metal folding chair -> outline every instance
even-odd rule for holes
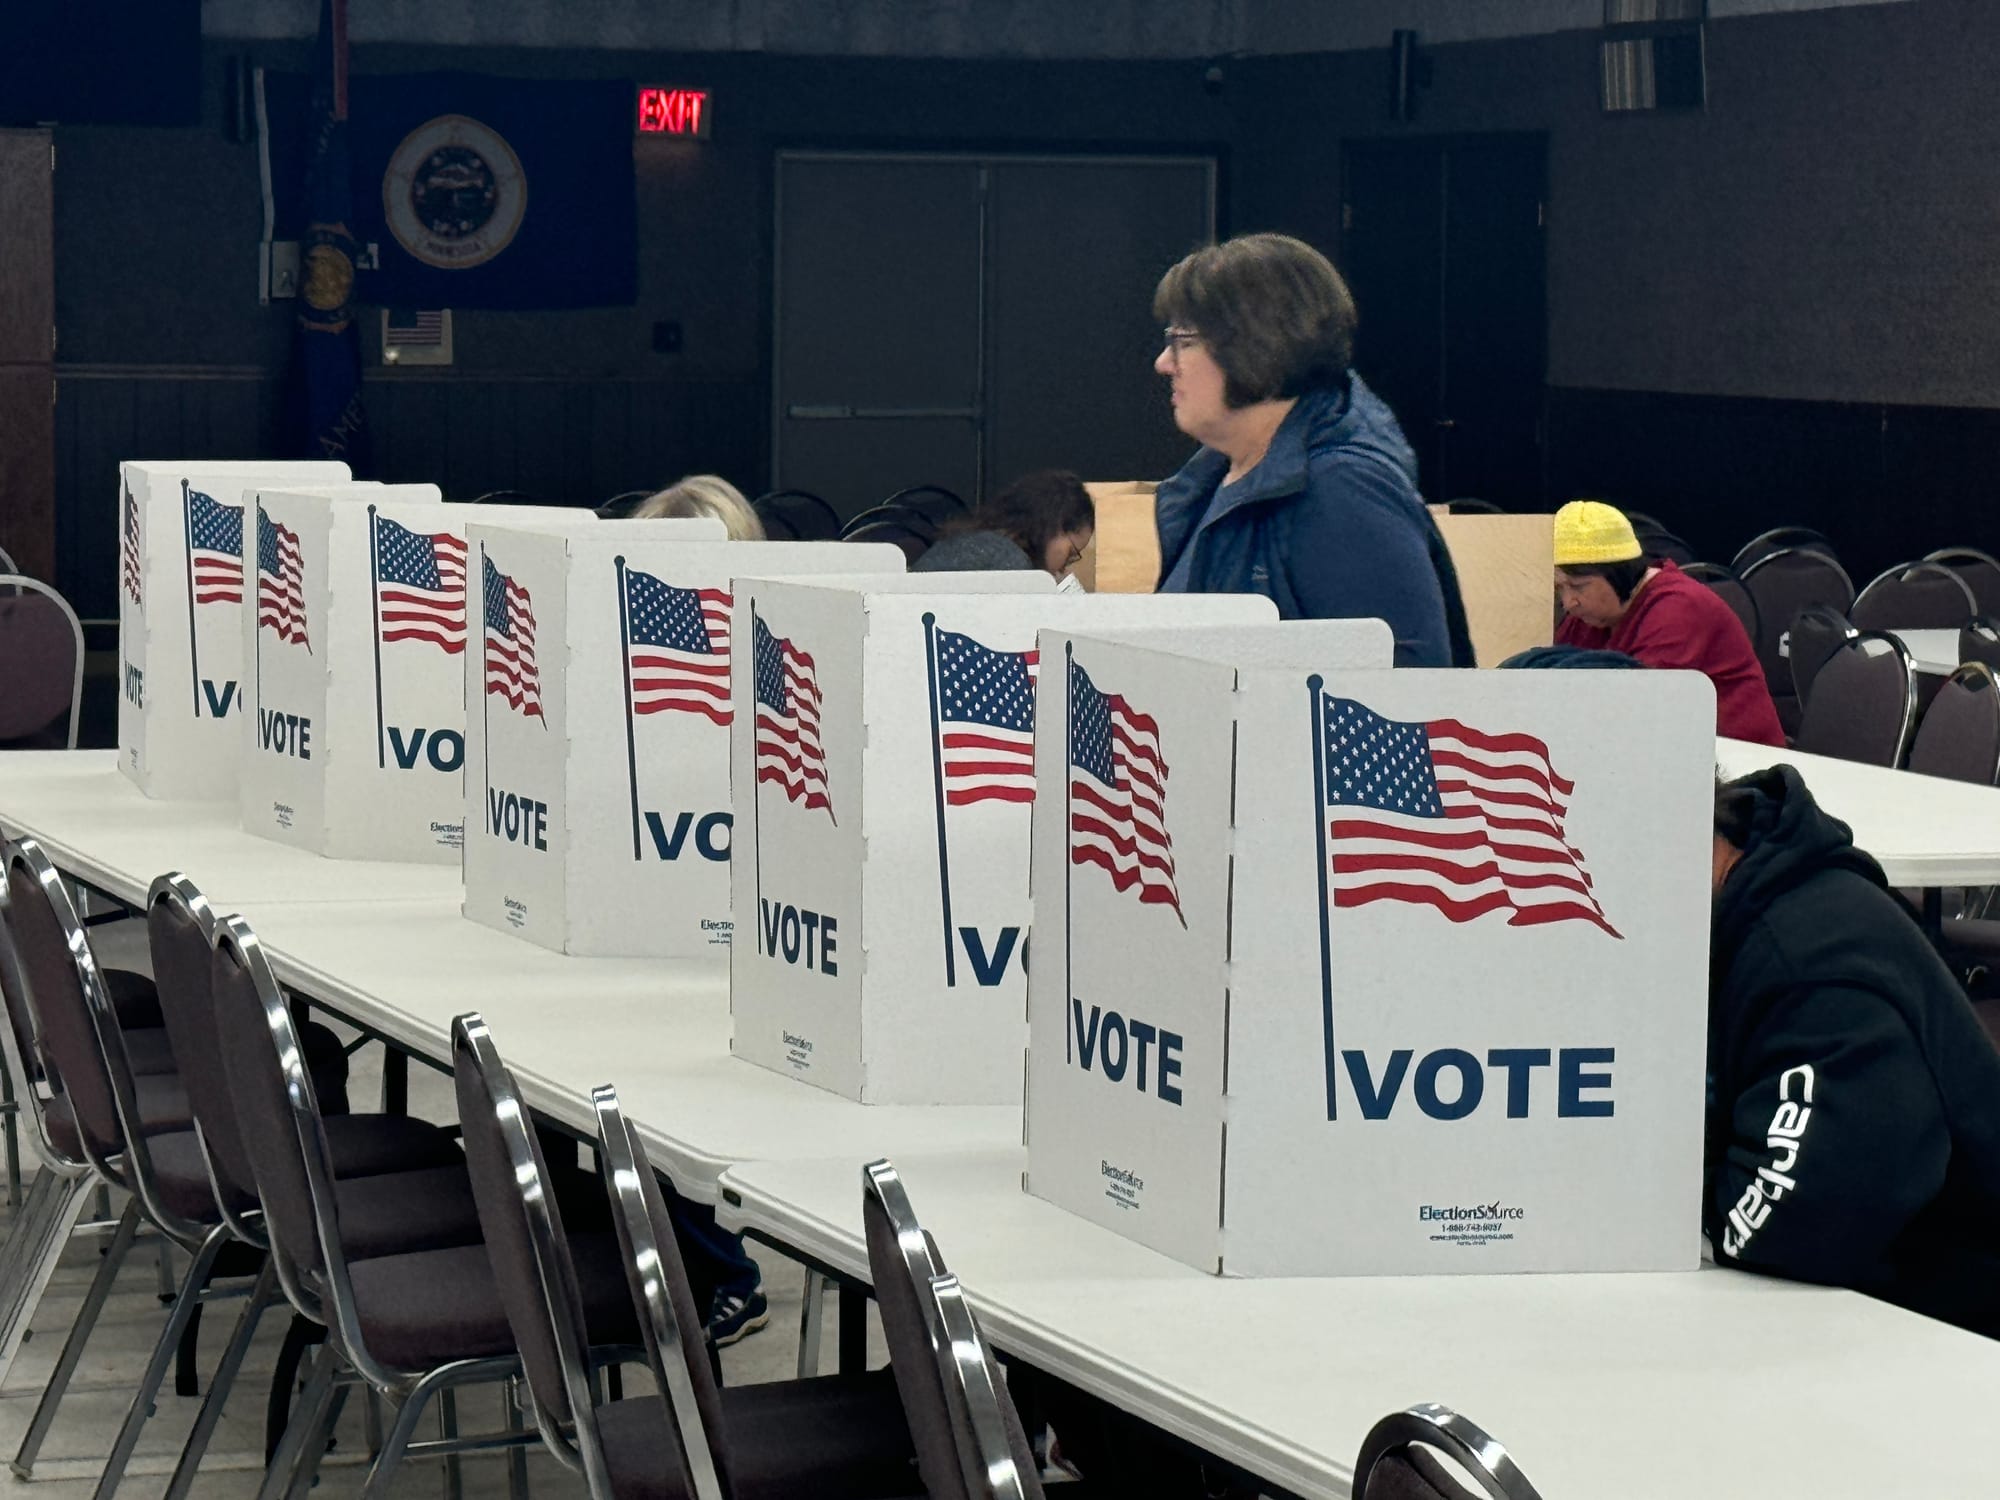
[[[1352,1490],[1355,1500],[1460,1500],[1469,1493],[1423,1450],[1434,1449],[1447,1455],[1473,1477],[1488,1500],[1540,1500],[1539,1493],[1522,1473],[1504,1447],[1472,1421],[1444,1406],[1428,1403],[1382,1418],[1365,1437],[1355,1463]]]

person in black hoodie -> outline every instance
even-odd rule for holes
[[[1848,1287],[1989,1336],[2000,1337],[2000,1057],[1958,985],[1874,860],[1854,846],[1849,829],[1817,807],[1795,768],[1783,765],[1717,787],[1704,1224],[1718,1262],[1810,1282]]]

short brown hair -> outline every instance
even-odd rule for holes
[[[1232,409],[1341,384],[1352,361],[1356,308],[1349,288],[1329,260],[1308,244],[1288,236],[1260,232],[1199,249],[1171,268],[1161,279],[1154,300],[1154,317],[1197,333],[1225,376],[1225,399]]]
[[[1042,470],[1024,475],[942,530],[947,534],[987,530],[1005,535],[1027,553],[1034,566],[1041,567],[1050,542],[1059,535],[1094,529],[1094,502],[1079,475],[1067,470]]]

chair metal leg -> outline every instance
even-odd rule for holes
[[[331,1446],[335,1429],[352,1386],[350,1382],[337,1380],[324,1407],[322,1415],[307,1439],[287,1492],[287,1500],[305,1500],[316,1483],[319,1470]]]
[[[362,1491],[361,1500],[387,1500],[395,1475],[434,1387],[421,1382],[402,1400],[388,1434],[369,1471]]]
[[[210,1383],[210,1387],[166,1489],[162,1500],[187,1500],[197,1470],[222,1415],[224,1404],[249,1350],[262,1315],[271,1302],[277,1288],[275,1265],[268,1260],[242,1311]]]
[[[88,1340],[136,1235],[139,1217],[136,1199],[126,1209],[102,1258],[11,1466],[13,1474],[24,1480],[31,1478],[34,1464]],[[75,1209],[79,1212],[90,1191],[88,1179],[78,1179],[72,1184]],[[64,1232],[56,1242],[57,1255],[70,1236]]]
[[[438,1392],[439,1437],[447,1443],[460,1437],[457,1415],[456,1392],[448,1388]],[[463,1500],[462,1461],[455,1453],[445,1456],[443,1467],[443,1500]]]
[[[819,1373],[823,1319],[823,1296],[828,1280],[815,1271],[807,1270],[802,1305],[797,1375],[802,1379],[814,1377]]]
[[[202,1305],[198,1300],[189,1317],[176,1349],[174,1379],[174,1389],[176,1397],[191,1398],[200,1395],[198,1362],[200,1325],[202,1320]]]
[[[9,1208],[19,1208],[22,1200],[23,1182],[21,1170],[19,1135],[19,1112],[21,1107],[10,1071],[0,1064],[0,1108],[4,1108],[5,1160]]]
[[[535,1430],[525,1418],[521,1392],[524,1377],[514,1377],[503,1384],[503,1408],[507,1430],[511,1432],[531,1432]],[[529,1500],[526,1447],[514,1447],[507,1452],[507,1500]]]
[[[296,1470],[310,1450],[310,1442],[323,1427],[322,1419],[333,1395],[338,1359],[331,1345],[322,1345],[314,1360],[312,1370],[298,1401],[292,1405],[290,1418],[271,1453],[256,1500],[279,1500],[289,1493]]]
[[[173,1268],[172,1244],[162,1236],[158,1243],[158,1299],[163,1306],[170,1305],[175,1298],[176,1280]]]
[[[275,1363],[266,1409],[266,1462],[270,1463],[291,1420],[295,1386],[306,1351],[313,1343],[324,1338],[324,1329],[303,1316],[293,1313]]]
[[[89,1176],[65,1176],[46,1168],[33,1180],[0,1260],[0,1383],[4,1380],[29,1331],[28,1324],[91,1196],[92,1180]]]
[[[152,1414],[169,1365],[200,1302],[201,1293],[219,1253],[232,1236],[227,1226],[217,1225],[194,1254],[175,1301],[95,1489],[95,1500],[109,1500],[115,1493],[134,1452],[144,1423]]]

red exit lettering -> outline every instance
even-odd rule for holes
[[[693,138],[707,138],[710,132],[709,93],[704,89],[643,87],[639,90],[637,128],[640,133],[672,135]]]

